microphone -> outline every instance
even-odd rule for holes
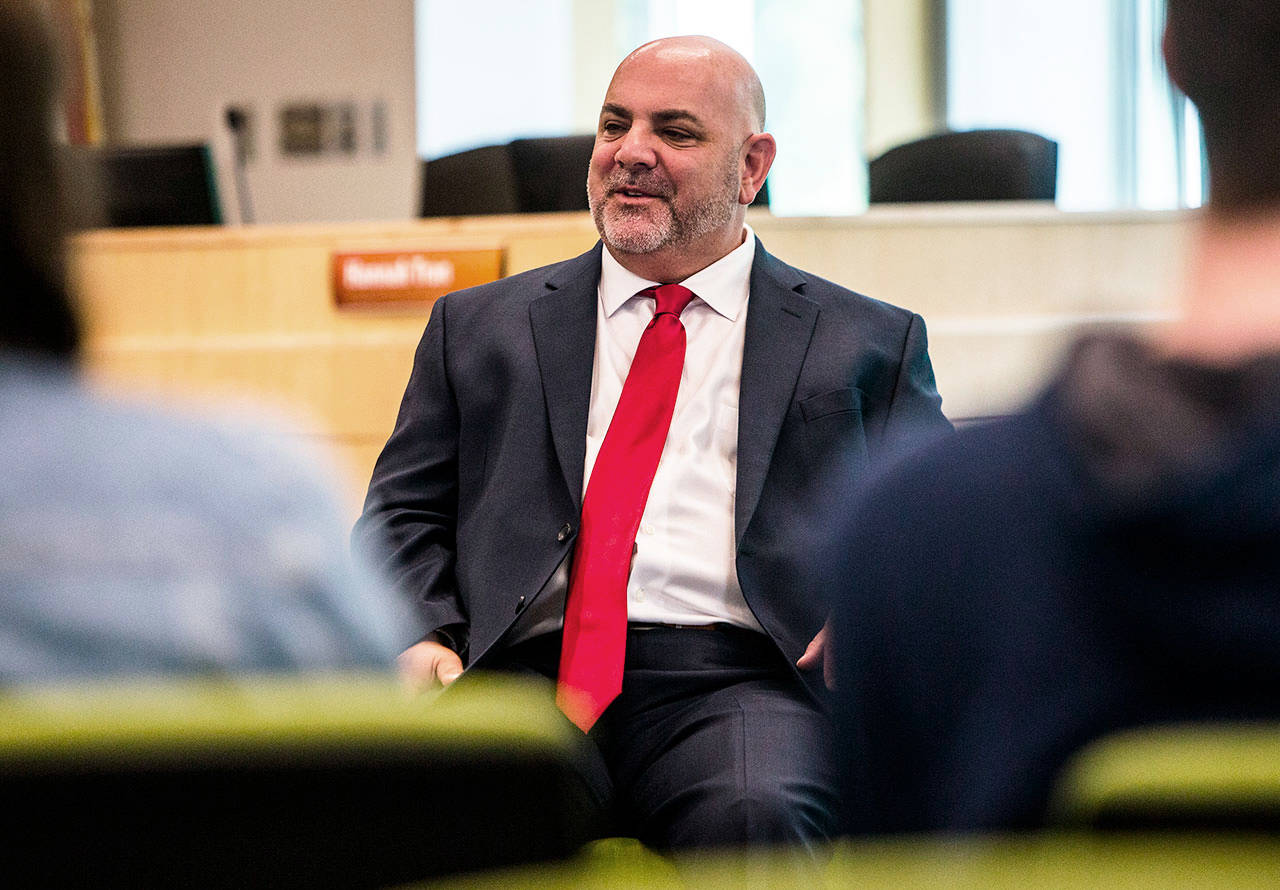
[[[247,180],[246,163],[249,150],[249,117],[245,110],[236,106],[228,106],[225,111],[225,122],[233,134],[235,148],[233,169],[240,211],[241,223],[252,224],[254,216],[253,209]]]

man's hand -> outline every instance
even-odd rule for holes
[[[830,629],[829,619],[809,644],[803,654],[796,663],[801,670],[809,670],[822,667],[824,682],[828,689],[834,689],[835,680],[832,647],[829,645]]]
[[[457,654],[443,644],[427,640],[411,646],[397,657],[397,666],[402,681],[414,691],[423,692],[445,687],[454,682],[463,670],[461,659]]]

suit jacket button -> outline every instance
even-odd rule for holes
[[[526,598],[523,594],[518,599],[516,606],[516,612],[518,613],[525,607]]]
[[[573,530],[571,524],[565,523],[557,533],[557,542],[563,542],[571,535]]]

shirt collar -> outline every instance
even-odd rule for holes
[[[736,321],[746,304],[749,288],[749,279],[755,251],[755,235],[750,226],[744,225],[746,236],[742,244],[728,254],[681,282],[721,316]],[[643,278],[625,269],[605,247],[602,251],[602,262],[599,292],[606,316],[611,316],[625,303],[641,291],[660,284]]]

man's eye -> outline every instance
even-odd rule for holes
[[[672,141],[691,141],[693,138],[692,134],[682,130],[674,129],[667,129],[663,131],[666,138]]]
[[[621,122],[613,121],[609,121],[601,124],[599,129],[601,134],[610,135],[615,135],[624,131],[625,127]]]

